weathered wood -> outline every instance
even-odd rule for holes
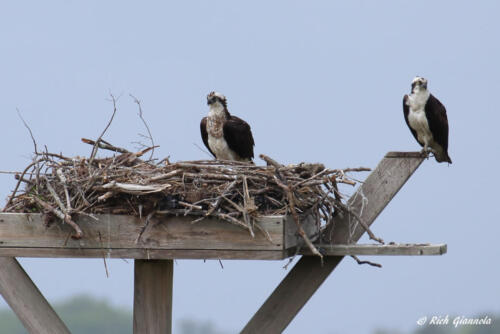
[[[74,248],[48,247],[39,248],[7,247],[0,247],[0,256],[24,257],[47,258],[109,258],[154,259],[224,259],[228,260],[232,259],[245,260],[281,260],[289,257],[288,252],[281,250],[226,250],[176,249],[114,248],[110,249],[96,248],[84,248],[78,249]]]
[[[145,219],[124,215],[96,215],[97,221],[87,216],[80,216],[75,219],[84,232],[84,238],[77,240],[68,237],[72,231],[70,226],[56,222],[47,227],[43,223],[41,214],[28,214],[4,213],[0,216],[0,247],[86,249],[84,248],[115,249],[156,249],[251,250],[284,250],[284,216],[272,216],[264,217],[256,222],[263,230],[267,231],[267,236],[256,228],[254,238],[244,229],[226,222],[211,218],[192,224],[193,217],[167,217],[153,218],[139,239],[139,234],[145,223]]]
[[[291,249],[295,252],[297,246],[302,246],[306,248],[304,239],[299,235],[297,225],[291,215],[285,217],[284,239],[285,249]],[[301,225],[304,231],[311,241],[315,241],[319,237],[320,231],[320,226],[317,225],[315,220],[312,215],[307,215],[304,219],[304,216],[301,221]]]
[[[435,255],[444,255],[447,251],[447,244],[387,244],[383,245],[375,244],[377,245],[369,244],[358,244],[336,245],[325,244],[323,245],[316,245],[322,254],[326,256],[366,255],[391,255],[412,256]],[[308,249],[302,249],[300,253],[302,255],[313,255]]]
[[[172,331],[172,304],[173,282],[173,260],[135,260],[134,269],[134,299],[133,326],[134,334],[140,334],[144,333],[153,334],[170,334]]]
[[[254,227],[255,238],[251,237],[248,231],[226,222],[211,218],[193,224],[191,217],[162,217],[152,219],[140,237],[139,236],[145,224],[144,219],[122,215],[96,215],[97,220],[87,216],[80,216],[75,219],[85,233],[84,238],[77,240],[69,238],[73,228],[57,221],[47,227],[43,223],[43,218],[41,214],[2,213],[0,217],[0,256],[31,257],[81,257],[85,258],[108,257],[143,259],[168,259],[172,258],[187,259],[196,258],[211,259],[282,259],[287,257],[286,248],[293,248],[304,241],[297,234],[297,227],[291,217],[283,216],[271,216],[263,217],[256,222],[261,228]],[[307,233],[313,241],[319,235],[319,228],[311,217],[306,217],[302,223]]]
[[[331,239],[333,244],[346,244],[355,243],[366,232],[357,219],[356,216],[363,220],[369,226],[374,221],[423,161],[424,157],[418,152],[389,152],[379,164],[376,168],[367,178],[361,187],[350,198],[347,205],[350,210],[351,214],[347,214],[340,218],[335,220],[332,231],[328,231],[326,237]],[[413,153],[418,153],[418,156],[412,156]]]
[[[116,248],[112,249],[90,248],[75,249],[63,248],[32,248],[10,247],[0,247],[0,256],[47,258],[120,258],[143,259],[224,259],[228,260],[232,259],[249,260],[280,260],[296,254],[296,248],[291,248],[287,251],[221,250],[192,250],[184,249],[180,250],[146,249],[120,249]],[[446,253],[447,249],[446,244],[439,244],[435,245],[425,244],[381,245],[366,245],[351,244],[347,245],[316,245],[322,254],[326,256],[367,255],[441,255]],[[300,250],[299,255],[312,255],[310,251],[303,246]]]
[[[246,334],[255,333],[281,333],[288,325],[313,294],[336,267],[344,257],[339,256],[325,257],[323,267],[317,257],[303,256],[247,324],[242,332]],[[347,206],[370,226],[376,218],[422,162],[424,158],[403,154],[401,158],[397,154],[391,153],[384,158],[349,200]],[[357,241],[365,231],[361,227],[358,222],[352,222],[353,215],[344,215],[335,219],[333,231],[328,231],[328,236],[338,243],[343,244]]]
[[[18,317],[28,332],[34,334],[67,334],[71,333],[55,312],[23,269],[15,258],[0,257],[0,293]]]
[[[409,152],[391,151],[392,152],[388,152],[385,156],[387,158],[416,158],[418,159],[423,158],[426,156],[421,152],[417,152],[419,151],[413,152],[415,151]]]

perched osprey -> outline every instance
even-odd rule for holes
[[[432,152],[438,162],[445,162],[452,163],[451,159],[448,154],[448,135],[449,129],[445,106],[427,90],[427,80],[421,77],[415,77],[412,82],[412,90],[410,95],[404,95],[403,108],[405,120],[413,135],[418,142],[423,148],[422,152],[428,153]]]
[[[227,102],[225,96],[217,92],[210,92],[207,97],[207,103],[209,106],[209,111],[208,116],[202,119],[200,125],[201,135],[204,143],[210,152],[216,159],[222,160],[251,161],[254,156],[253,150],[254,142],[250,127],[245,121],[229,113],[227,107]]]

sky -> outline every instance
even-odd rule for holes
[[[448,243],[448,254],[436,257],[374,257],[369,259],[384,264],[382,269],[359,265],[346,257],[288,327],[284,333],[370,333],[375,328],[411,329],[422,316],[500,312],[500,267],[495,264],[500,255],[497,245],[500,232],[496,169],[500,162],[500,145],[496,133],[500,117],[495,97],[500,89],[499,1],[378,1],[354,0],[346,1],[186,1],[182,2],[88,1],[27,1],[3,2],[0,6],[0,171],[24,170],[33,151],[31,140],[15,109],[19,110],[32,129],[38,144],[70,156],[89,155],[91,147],[80,142],[80,137],[98,138],[112,112],[109,93],[119,97],[117,115],[105,138],[116,145],[133,149],[140,133],[145,132],[130,94],[139,98],[155,140],[160,146],[156,156],[174,161],[209,158],[200,148],[199,121],[207,113],[206,94],[214,89],[227,95],[229,111],[251,124],[256,144],[255,154],[264,153],[283,163],[320,162],[332,168],[367,166],[374,168],[386,152],[421,150],[403,121],[402,96],[410,91],[411,81],[416,74],[429,79],[429,90],[446,105],[450,127],[449,151],[453,165],[438,164],[432,159],[425,161],[373,225],[373,231],[386,241]],[[211,321],[229,332],[239,331],[287,273],[280,261],[224,261],[224,270],[217,261],[179,260],[175,264],[173,321],[185,318]],[[49,301],[56,301],[81,292],[107,298],[117,305],[133,307],[133,260],[108,260],[110,275],[107,279],[102,260],[23,259],[19,260]],[[0,198],[6,198],[16,182],[11,175],[0,174]]]

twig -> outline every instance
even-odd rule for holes
[[[254,239],[255,235],[253,231],[252,226],[250,222],[250,218],[248,217],[247,210],[239,205],[235,203],[231,200],[225,196],[222,196],[222,198],[228,202],[230,204],[242,214],[246,225],[248,230],[249,230],[250,234]]]
[[[237,183],[237,181],[235,180],[229,184],[223,192],[217,199],[216,201],[212,206],[207,212],[205,216],[209,216],[218,208],[224,197],[228,195],[229,193],[234,187]]]
[[[201,151],[206,154],[209,158],[213,158],[213,156],[206,150],[200,146],[196,143],[193,143],[194,147],[195,146]]]
[[[100,231],[99,230],[98,234],[101,247],[103,260],[106,274],[106,277],[109,278],[109,274],[107,265],[106,258],[104,251],[104,249],[103,245]]]
[[[361,260],[355,255],[351,255],[352,258],[356,260],[356,262],[360,265],[364,264],[368,264],[368,265],[380,268],[382,268],[382,265],[380,264],[365,260]]]
[[[284,186],[284,188],[287,194],[288,202],[290,210],[292,214],[292,216],[297,226],[298,232],[299,234],[303,239],[306,244],[312,252],[314,255],[319,256],[322,260],[323,256],[322,255],[312,243],[300,224],[300,220],[295,207],[295,202],[293,194],[291,190],[286,185],[282,184],[280,184],[281,182],[276,178],[277,181],[280,186]]]
[[[244,223],[237,219],[227,214],[221,213],[215,213],[214,215],[217,217],[227,221],[236,225],[242,227],[247,230],[249,230],[248,226]]]
[[[340,205],[343,206],[345,211],[349,214],[353,216],[359,222],[363,228],[367,233],[368,234],[370,239],[379,242],[380,244],[384,244],[384,240],[375,236],[375,235],[371,230],[369,226],[361,219],[361,217],[351,210],[350,210],[343,204]]]
[[[0,174],[7,174],[14,175],[18,175],[21,173],[18,171],[4,171],[0,170]],[[34,173],[24,173],[27,175],[31,175]]]
[[[35,196],[34,195],[33,199],[46,210],[51,212],[55,214],[58,218],[62,220],[72,227],[75,230],[76,234],[71,236],[74,239],[80,239],[83,235],[83,233],[79,226],[74,222],[72,220],[70,216],[69,215],[65,215],[60,211],[53,207],[49,204]]]
[[[46,183],[47,188],[54,199],[56,203],[62,212],[65,216],[68,215],[68,212],[65,207],[60,198],[51,185],[47,177],[46,176],[42,176],[43,179]]]
[[[24,125],[27,129],[28,130],[32,140],[34,148],[34,153],[37,154],[38,154],[36,141],[33,134],[31,129],[26,122],[22,116],[18,108],[16,108],[19,118],[20,118]]]
[[[283,267],[283,269],[287,270],[289,266],[294,260],[295,259],[294,257],[290,257],[287,262]]]
[[[243,215],[245,222],[249,228],[252,238],[256,237],[255,236],[252,227],[251,221],[249,215],[249,213],[253,213],[256,209],[255,205],[250,197],[248,189],[247,178],[244,174],[242,177],[243,189],[243,196],[244,210]]]
[[[306,179],[295,184],[290,187],[292,191],[296,189],[300,186],[306,183],[307,182],[317,178],[322,175],[328,172],[328,171],[329,170],[325,169],[323,170],[307,179]]]
[[[141,229],[135,241],[135,244],[138,244],[141,238],[147,227],[148,227],[152,217],[158,212],[155,210],[148,214],[147,218],[146,216],[146,221],[144,225]]]
[[[175,170],[168,173],[158,175],[150,178],[150,182],[151,180],[152,182],[166,179],[176,176],[182,173],[184,171],[180,170]]]
[[[97,142],[90,139],[85,138],[81,138],[81,141],[84,143],[95,146],[96,144],[99,148],[112,151],[120,153],[129,153],[131,152],[123,148],[117,147],[113,145],[110,144],[102,139],[101,140]]]
[[[268,231],[264,228],[257,222],[258,223],[253,224],[254,228],[255,226],[257,230],[261,231],[264,236],[268,241],[272,243],[273,241],[273,240],[270,235]]]
[[[131,94],[129,94],[137,105],[138,105],[138,110],[139,108],[138,114],[146,129],[148,133],[149,138],[151,142],[151,147],[153,147],[152,151],[151,149],[151,154],[149,160],[151,160],[153,156],[154,152],[154,146],[155,148],[154,140],[149,127],[147,123],[143,117],[143,113],[141,103],[136,97]]]
[[[258,156],[268,164],[268,166],[273,166],[278,170],[282,167],[284,166],[280,164],[271,158],[266,155],[262,154],[261,154]]]
[[[89,167],[91,166],[96,154],[97,154],[98,149],[98,145],[104,135],[110,126],[115,116],[117,110],[115,97],[111,94],[110,95],[113,106],[113,111],[112,115],[105,128],[100,135],[96,141],[91,154],[89,161]]]
[[[202,207],[198,205],[194,205],[183,201],[177,201],[178,204],[182,206],[186,207],[192,210],[193,209],[201,210],[203,209]]]
[[[2,211],[2,212],[6,212],[7,209],[10,204],[15,196],[18,190],[22,180],[27,171],[37,164],[40,161],[38,160],[37,160],[30,164],[29,164],[21,174],[19,178],[15,188],[12,193]]]

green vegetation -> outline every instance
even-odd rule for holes
[[[132,334],[132,311],[128,309],[124,309],[113,306],[105,301],[86,296],[76,296],[66,301],[58,303],[54,303],[54,308],[73,334]],[[175,324],[175,333],[186,334],[229,334],[229,332],[224,332],[216,328],[214,324],[208,321],[204,322],[190,319],[182,319]],[[0,334],[28,334],[14,313],[9,309],[0,310]]]
[[[122,309],[112,306],[107,302],[102,300],[98,300],[85,296],[78,296],[61,303],[55,303],[54,308],[63,320],[73,334],[95,334],[99,333],[114,334],[132,334],[132,313],[130,310]],[[0,333],[17,334],[27,334],[24,328],[15,315],[10,309],[0,310]]]
[[[53,304],[56,310],[73,334],[132,334],[132,311],[114,306],[105,301],[86,296],[76,296],[66,301]],[[373,334],[496,334],[500,333],[500,315],[494,316],[489,314],[491,324],[479,325],[458,325],[456,329],[453,323],[456,316],[449,316],[448,324],[420,326],[411,332],[383,329],[374,331]],[[185,334],[229,334],[230,332],[222,331],[209,321],[201,321],[190,319],[182,319],[177,321],[174,327],[174,333]],[[23,327],[13,312],[9,309],[0,310],[0,334],[27,334]],[[481,314],[469,318],[482,319],[487,315]]]

